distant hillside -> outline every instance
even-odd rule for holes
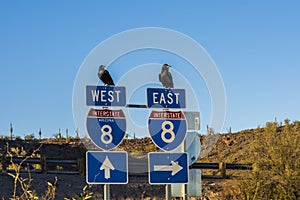
[[[210,180],[205,179],[202,184],[204,199],[291,199],[300,199],[300,172],[299,168],[300,164],[300,122],[296,121],[292,123],[286,121],[284,126],[280,126],[276,123],[267,123],[266,127],[246,130],[234,133],[204,135],[200,136],[201,148],[202,152],[197,162],[214,162],[237,163],[242,164],[253,163],[255,167],[253,171],[227,170],[228,179],[218,180],[214,179]],[[97,148],[90,142],[83,144],[81,140],[70,139],[67,143],[65,138],[59,139],[48,139],[38,140],[34,139],[26,141],[22,140],[11,140],[0,139],[0,156],[8,150],[15,156],[23,156],[31,154],[34,150],[40,147],[40,150],[36,156],[44,155],[48,158],[65,159],[70,159],[85,158],[86,146],[93,149]],[[145,153],[159,151],[150,138],[148,137],[139,139],[124,139],[116,151],[127,151],[130,155],[140,157],[141,154],[145,160]],[[134,184],[139,188],[147,187],[148,192],[155,187],[145,182],[140,185]],[[218,172],[215,170],[202,170],[202,174],[207,175],[213,175]],[[84,177],[77,177],[77,179],[82,179],[84,184]],[[124,186],[123,191],[129,190]],[[285,198],[287,194],[292,198]],[[79,192],[77,188],[73,193]],[[157,191],[150,195],[157,194]],[[159,195],[163,198],[163,193]],[[162,188],[156,188],[158,191]],[[0,162],[0,168],[2,167]]]
[[[264,133],[265,128],[258,128],[254,129],[249,129],[234,133],[207,135],[200,135],[201,147],[201,155],[198,159],[198,161],[205,162],[216,162],[239,163],[247,163],[251,161],[249,154],[249,149],[256,140],[257,136]],[[83,145],[82,140],[71,139],[67,144],[65,138],[58,139],[50,138],[40,140],[36,139],[24,141],[25,140],[17,140],[9,141],[11,140],[0,139],[0,156],[5,150],[6,144],[9,144],[10,148],[14,147],[28,154],[39,147],[42,143],[40,153],[52,158],[58,158],[62,157],[66,159],[76,159],[74,158],[85,156],[86,146],[88,144]],[[152,152],[160,150],[155,145],[149,137],[144,137],[146,138],[134,139],[125,139],[116,150],[120,150],[135,154]],[[206,141],[214,140],[209,145],[213,144],[212,150],[205,152],[206,148]],[[89,143],[89,148],[98,149],[91,143]],[[277,131],[280,132],[285,126],[279,126]]]
[[[218,140],[215,145],[213,149],[204,157],[199,159],[199,161],[204,162],[216,162],[239,163],[251,163],[255,159],[253,155],[249,155],[249,151],[254,144],[257,140],[258,136],[265,133],[265,127],[261,128],[243,130],[235,133],[219,134],[218,136]],[[296,121],[290,126],[300,131],[300,122]],[[277,126],[276,131],[279,135],[286,126]],[[205,140],[205,137],[213,137],[211,136],[201,136],[201,141]]]

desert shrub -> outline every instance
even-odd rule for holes
[[[20,136],[16,136],[15,139],[16,140],[22,140]]]
[[[35,137],[33,133],[31,134],[25,135],[24,140],[31,140],[35,139]]]
[[[300,199],[300,145],[300,136],[299,123],[290,124],[289,120],[285,120],[285,127],[280,127],[276,122],[272,123],[267,123],[263,132],[258,133],[249,152],[253,159],[254,169],[250,176],[243,180],[241,186],[245,199]]]
[[[11,147],[10,150],[10,154],[11,156],[20,157],[24,157],[26,154],[26,150],[25,152],[24,148],[20,147],[22,148],[16,147]]]
[[[57,171],[62,171],[63,170],[63,166],[59,165],[57,165],[56,168]]]
[[[42,144],[29,155],[23,158],[23,160],[19,163],[14,163],[13,159],[16,155],[19,156],[21,151],[18,147],[12,147],[10,148],[7,142],[7,153],[6,151],[7,156],[11,158],[9,165],[13,172],[7,174],[13,178],[13,193],[10,200],[34,200],[38,199],[43,200],[52,200],[56,199],[56,194],[58,178],[56,176],[54,182],[47,181],[47,188],[44,194],[38,195],[35,190],[32,189],[33,179],[31,175],[30,170],[28,170],[28,178],[21,177],[21,170],[24,164],[28,159],[40,156],[37,152],[39,152]],[[84,200],[92,198],[93,193],[89,191],[90,187],[89,185],[86,185],[78,196],[70,198],[73,200],[74,199]],[[42,167],[38,164],[33,166],[40,169]],[[20,186],[21,191],[18,194],[17,190]]]
[[[74,197],[70,198],[72,199],[66,198],[63,199],[65,200],[84,200],[91,199],[93,194],[94,193],[89,191],[89,190],[91,187],[91,185],[85,185],[83,188],[81,193],[79,193],[81,194]]]

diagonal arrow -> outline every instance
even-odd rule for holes
[[[171,165],[154,165],[154,171],[172,171],[171,175],[173,176],[183,169],[183,167],[178,164],[178,162],[171,161]]]
[[[110,177],[110,170],[115,170],[115,168],[110,161],[107,155],[103,163],[100,168],[100,170],[104,170],[105,175],[105,179],[109,179]]]

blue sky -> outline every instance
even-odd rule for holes
[[[75,127],[72,111],[72,97],[73,87],[78,70],[85,59],[96,46],[111,36],[130,29],[146,27],[160,27],[175,30],[192,38],[204,48],[216,64],[224,83],[227,99],[226,116],[223,133],[231,126],[233,131],[262,126],[268,121],[273,121],[276,117],[278,121],[282,121],[286,118],[293,120],[300,120],[300,98],[299,89],[300,59],[299,55],[300,49],[300,3],[296,1],[251,1],[245,2],[231,1],[131,1],[69,1],[0,1],[0,98],[0,135],[9,135],[9,124],[13,123],[15,135],[23,136],[34,132],[36,136],[40,127],[44,136],[51,137],[60,129],[63,133],[67,127],[70,134],[74,136]],[[204,84],[203,89],[203,99],[201,106],[201,133],[205,133],[205,127],[210,121],[210,99]],[[139,56],[129,55],[125,62],[135,62],[135,58],[142,62]],[[162,62],[165,60],[161,58],[152,62]]]

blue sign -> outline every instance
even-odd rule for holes
[[[104,150],[110,150],[115,148],[121,143],[124,138],[126,130],[126,123],[125,116],[122,110],[99,109],[90,109],[87,118],[87,131],[91,139],[94,143],[96,145],[100,148]]]
[[[187,129],[187,125],[184,113],[181,111],[152,111],[150,114],[148,123],[148,127],[151,138],[156,145],[157,146],[162,149],[166,151],[170,151],[176,149],[184,140],[186,135]]]
[[[155,153],[150,153],[148,154],[149,166],[149,183],[152,184],[163,184],[184,183],[188,183],[188,170],[187,153],[169,153],[153,152]]]
[[[125,106],[126,104],[126,94],[125,87],[104,86],[100,86],[96,85],[97,86],[93,86],[89,85],[91,86],[86,86],[86,104],[89,106]]]
[[[186,107],[185,94],[185,90],[183,89],[175,89],[155,88],[147,88],[147,106],[150,108],[184,108]]]
[[[114,152],[92,151],[88,151],[86,154],[87,163],[86,170],[87,168],[86,177],[86,182],[89,184],[128,184],[128,159],[127,152]]]

